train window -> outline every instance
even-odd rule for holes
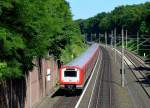
[[[67,77],[77,77],[77,72],[75,71],[64,71],[64,76]]]

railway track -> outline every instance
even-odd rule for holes
[[[99,73],[99,80],[97,80],[97,81],[96,84],[97,82],[94,92],[94,94],[92,95],[93,99],[92,97],[92,102],[88,108],[113,108],[114,106],[113,91],[111,81],[112,81],[111,76],[111,69],[110,58],[107,51],[103,48],[102,49],[104,54],[103,55],[102,65]]]
[[[108,51],[105,50],[107,49],[102,48],[104,53],[105,53],[104,58],[104,72],[103,70],[104,74],[103,72],[102,83],[103,83],[100,91],[101,91],[101,96],[100,94],[101,98],[98,100],[100,100],[100,104],[99,107],[97,107],[98,108],[100,107],[105,108],[113,108],[115,104],[114,103],[114,97],[112,83],[112,77],[111,73],[112,73],[111,65],[110,61],[111,61]]]
[[[125,51],[125,55],[129,58],[129,61],[133,64],[134,68],[131,68],[132,71],[134,75],[139,82],[145,92],[150,99],[150,95],[149,90],[147,90],[146,86],[148,85],[149,86],[150,85],[150,81],[149,74],[150,74],[149,69],[147,66],[144,66],[146,65],[133,54],[127,51]],[[141,78],[138,77],[134,71],[137,71],[141,76]]]
[[[56,96],[60,96],[60,98],[56,104],[54,104],[52,108],[74,108],[74,107],[76,104],[82,92],[81,90],[71,91],[58,90],[54,95],[54,98]]]
[[[102,60],[102,64],[100,70],[97,70],[101,72],[98,72],[98,76],[96,80],[95,87],[92,89],[94,89],[91,95],[91,97],[89,103],[88,108],[97,108],[99,101],[101,97],[100,96],[100,91],[102,84],[103,68],[104,66],[104,60]],[[98,81],[98,79],[99,79],[99,80]]]
[[[149,73],[150,68],[146,66],[145,65],[143,62],[144,61],[139,60],[135,55],[127,51],[125,51],[126,56],[128,57],[130,61],[134,66],[136,71],[138,71],[143,77],[144,78],[146,79],[148,85],[149,83],[150,85],[150,80],[147,76],[146,74],[150,74]]]
[[[149,87],[145,87],[145,82],[146,84],[145,80],[146,78],[144,70],[145,66],[143,62],[137,57],[131,53],[125,50],[124,57],[125,55],[124,60],[126,65],[127,64],[126,66],[125,64],[125,72],[126,86],[131,97],[133,105],[134,108],[149,108],[150,101],[149,100],[149,94],[147,89],[149,89]],[[120,57],[123,55],[121,55],[121,51],[119,48],[118,51],[117,51]]]
[[[146,66],[142,60],[140,59],[142,58],[139,58],[132,53],[126,50],[125,51],[125,57],[127,57],[130,62],[131,64],[132,62],[132,66],[128,65],[127,61],[125,60],[126,63],[129,67],[133,74],[140,84],[148,97],[150,98],[150,94],[145,87],[145,85],[148,85],[149,87],[150,83],[150,79],[147,74],[150,74],[149,69],[150,71],[150,68]],[[120,49],[119,49],[120,51],[122,50]],[[138,76],[137,74],[138,71]]]
[[[126,50],[125,51],[125,55],[132,64],[132,65],[135,67],[130,69],[133,70],[138,71],[141,76],[147,80],[147,84],[148,82],[150,85],[150,79],[146,77],[148,76],[145,74],[150,73],[147,71],[150,71],[150,68],[145,65],[141,58],[139,58],[132,53]],[[119,49],[120,51],[122,50],[120,49]],[[131,67],[130,65],[129,67]],[[127,65],[127,62],[126,63]]]
[[[114,105],[113,99],[114,101],[113,91],[111,81],[111,67],[110,58],[108,53],[105,48],[101,48],[103,53],[102,56],[102,60],[100,64],[100,59],[94,73],[93,77],[85,94],[83,97],[83,98],[77,107],[78,108],[113,108],[113,103]],[[57,103],[53,105],[53,108],[73,108],[75,107],[77,102],[78,102],[80,97],[82,93],[81,91],[77,92],[73,92],[70,94],[69,92],[65,91],[59,91],[53,96],[59,96],[60,98],[57,102]]]
[[[73,108],[77,105],[76,104],[80,97],[83,92],[81,90],[71,91],[59,90],[51,97],[55,97],[53,98],[58,97],[59,97],[59,101],[58,99],[57,103],[54,104],[52,108]],[[98,68],[98,65],[100,62],[100,60],[99,58],[96,64],[97,64],[95,67],[96,67],[95,70],[99,69]]]
[[[144,64],[144,63],[143,59],[140,58],[136,56],[132,53],[125,50],[125,54],[132,60],[136,63],[135,64],[139,66],[140,68],[141,66],[141,70],[143,68],[148,69],[148,66]]]

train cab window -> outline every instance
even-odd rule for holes
[[[75,71],[64,71],[64,76],[67,77],[77,77],[77,72]]]

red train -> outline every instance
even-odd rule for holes
[[[61,67],[60,72],[59,78],[60,82],[60,88],[67,89],[82,89],[84,86],[91,73],[92,69],[93,69],[99,55],[100,50],[99,45],[99,44],[94,43],[96,44],[91,45],[82,55],[78,57],[68,64]]]

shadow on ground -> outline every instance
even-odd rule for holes
[[[135,82],[138,82],[142,84],[145,84],[145,86],[150,87],[150,74],[148,74],[147,73],[146,78],[139,78],[141,79]]]
[[[149,87],[150,87],[150,67],[148,67],[138,66],[140,67],[132,68],[137,71],[142,71],[144,73],[145,77],[146,78],[139,78],[141,79],[135,82],[138,82],[142,84],[144,84]]]
[[[71,97],[80,96],[82,92],[82,90],[70,90],[58,89],[51,97],[53,98],[59,96]]]
[[[139,71],[150,71],[150,68],[148,67],[139,66],[139,67],[134,68],[134,70]]]

